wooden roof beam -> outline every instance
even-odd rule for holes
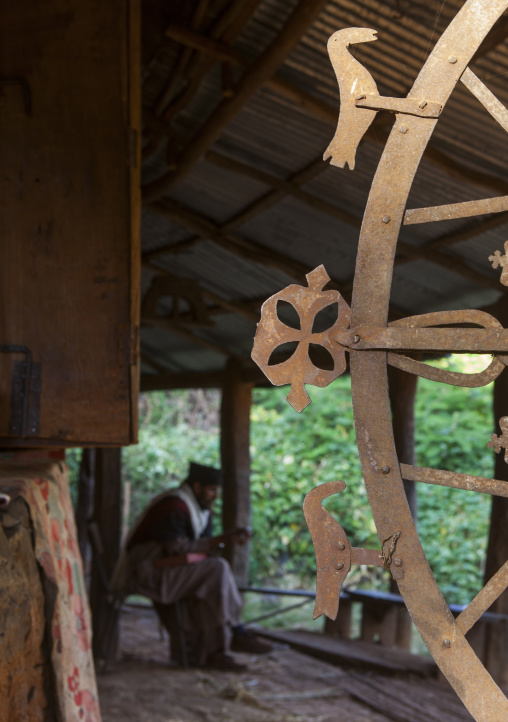
[[[425,152],[425,159],[439,167],[448,175],[471,184],[484,186],[502,194],[508,194],[508,184],[501,178],[469,169],[451,158],[447,154],[432,146],[428,146]],[[319,99],[280,76],[276,75],[267,80],[264,85],[293,101],[320,119],[335,126],[338,116],[338,109]],[[172,25],[167,30],[168,35],[178,41],[193,47],[198,47],[214,57],[228,58],[230,62],[247,64],[249,60],[243,53],[217,42],[209,43],[206,37],[180,26]],[[367,131],[365,138],[378,144],[384,144],[389,134],[380,132],[380,124],[377,123]],[[499,39],[491,46],[485,45],[485,50],[480,49],[480,56],[500,43]],[[506,28],[498,31],[500,36],[508,33],[508,19],[506,19]],[[171,129],[168,125],[166,133],[171,134]]]
[[[172,201],[167,200],[162,203],[151,204],[147,207],[164,216],[185,226],[194,232],[235,254],[250,261],[271,267],[302,283],[310,269],[307,265],[271,250],[254,241],[249,240],[232,233],[225,234],[221,232],[220,227],[212,221],[199,214]],[[331,281],[333,286],[342,293],[342,284],[336,281]]]
[[[352,214],[308,192],[295,187],[289,182],[281,180],[267,173],[215,153],[209,153],[207,157],[213,162],[217,162],[222,167],[272,185],[275,189],[283,190],[307,205],[356,229],[360,228],[362,220]],[[399,240],[396,251],[404,256],[406,261],[423,260],[445,268],[481,286],[498,290],[499,284],[498,280],[490,276],[485,275],[471,268],[460,258],[426,246],[416,246]]]
[[[273,75],[319,13],[327,0],[300,0],[283,27],[271,44],[250,67],[236,86],[234,95],[224,99],[206,121],[197,135],[189,144],[178,160],[178,169],[164,174],[159,178],[144,187],[144,197],[149,201],[157,200],[188,175],[196,163],[217,139],[230,122],[264,83],[269,78]]]
[[[263,303],[265,299],[261,300],[257,299],[244,303],[237,301],[230,301],[200,286],[200,289],[203,296],[227,311],[238,314],[255,323],[259,322],[260,315],[254,309],[255,306],[259,306]],[[142,262],[143,267],[150,271],[163,275],[174,275],[165,269],[146,262]]]
[[[145,318],[141,317],[141,325],[147,327],[153,327],[160,328],[170,333],[178,336],[190,342],[203,347],[210,351],[229,358],[240,358],[238,355],[223,347],[215,343],[196,335],[190,331],[167,321],[165,319]]]
[[[173,117],[189,103],[199,88],[204,77],[210,69],[209,59],[198,52],[184,68],[180,69],[180,76],[172,77],[177,74],[172,72],[167,85],[159,97],[155,109],[156,115],[167,120]],[[221,39],[225,44],[233,42],[243,29],[261,0],[238,0],[231,3],[208,31],[208,34],[212,41]],[[188,85],[171,105],[166,109],[178,81],[185,75]],[[190,31],[197,30],[194,24]],[[187,49],[192,51],[192,47],[187,45]]]

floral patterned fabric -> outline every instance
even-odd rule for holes
[[[91,650],[91,632],[90,613],[85,589],[82,563],[77,541],[73,509],[69,491],[68,476],[64,452],[20,452],[13,454],[0,453],[0,493],[6,494],[12,499],[22,497],[29,507],[34,533],[35,556],[48,582],[45,587],[55,590],[52,616],[47,622],[51,637],[51,657],[60,716],[66,722],[101,722],[95,674]]]

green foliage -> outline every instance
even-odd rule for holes
[[[362,477],[354,430],[349,377],[341,377],[326,389],[309,388],[313,402],[300,416],[285,401],[287,389],[255,389],[251,420],[252,495],[253,537],[250,574],[251,582],[285,586],[311,586],[315,579],[315,560],[313,548],[302,511],[303,498],[310,489],[321,483],[341,479],[346,482],[346,490],[327,501],[326,506],[341,523],[354,546],[377,547],[379,543]],[[218,466],[220,462],[218,420],[220,396],[216,391],[191,391],[143,394],[140,405],[140,444],[123,450],[124,477],[132,486],[131,522],[152,497],[185,478],[189,460]],[[482,566],[485,553],[491,498],[471,492],[420,484],[419,489],[419,532],[425,552],[448,602],[467,603],[482,586]],[[492,431],[491,389],[462,389],[419,379],[416,409],[416,452],[418,465],[492,476],[494,454],[485,446]],[[389,580],[388,574],[381,570],[355,567],[348,578],[348,584],[387,589]],[[474,372],[471,360],[450,358],[435,363],[441,367]]]
[[[328,501],[327,508],[336,515],[354,545],[375,545],[377,537],[362,478],[354,432],[349,378],[340,378],[329,389],[311,389],[313,402],[300,416],[284,401],[288,390],[280,389],[255,390],[252,413],[251,444],[252,472],[251,478],[253,521],[256,543],[252,545],[251,576],[260,579],[275,579],[284,575],[293,575],[302,583],[310,584],[315,578],[315,558],[311,539],[305,523],[302,508],[303,498],[315,485],[339,479],[346,481],[346,490]]]
[[[220,399],[218,392],[191,390],[193,391],[157,392],[142,395],[140,405],[139,445],[125,448],[122,455],[124,480],[131,484],[132,501],[129,517],[129,526],[152,498],[171,487],[176,486],[186,477],[189,462],[193,461],[219,467],[218,407]]]

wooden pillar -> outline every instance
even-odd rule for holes
[[[249,452],[250,432],[250,414],[253,383],[241,381],[241,364],[232,358],[227,365],[222,393],[221,414],[221,456],[224,481],[222,515],[223,527],[225,531],[233,528],[250,526],[250,456]],[[231,565],[233,573],[238,584],[245,585],[248,581],[249,556],[250,544],[226,548],[225,556]]]
[[[486,583],[508,558],[508,499],[494,496],[492,502],[490,526],[484,582]],[[508,630],[505,624],[486,625],[485,656],[483,660],[487,669],[498,684],[503,687],[508,686]],[[499,420],[502,416],[508,415],[508,375],[505,369],[495,382],[494,387],[493,407],[495,432],[500,435]],[[504,327],[508,327],[508,297],[504,296],[489,311],[502,323]],[[501,480],[508,481],[508,466],[504,461],[504,450],[499,454],[495,454],[494,478]],[[504,592],[491,607],[491,611],[508,615],[508,592]],[[486,444],[488,439],[486,434]]]
[[[82,453],[79,471],[77,500],[75,514],[78,542],[84,566],[85,578],[88,571],[89,552],[88,533],[87,527],[93,508],[94,485],[95,465],[95,448],[83,448]]]
[[[389,391],[392,414],[392,421],[395,445],[399,462],[411,465],[415,465],[415,444],[414,440],[415,432],[414,407],[417,387],[417,376],[402,371],[393,367],[388,367]],[[396,613],[396,643],[399,648],[411,649],[412,624],[410,616],[406,609],[401,607]],[[413,519],[417,521],[417,490],[415,482],[404,480],[404,487]],[[391,591],[398,592],[398,587],[396,581],[391,579]]]
[[[104,642],[109,636],[110,631],[108,627],[111,619],[111,608],[107,598],[106,581],[110,582],[114,568],[119,556],[120,546],[122,515],[121,498],[122,493],[121,472],[121,448],[100,448],[96,450],[95,469],[95,487],[93,521],[99,533],[100,548],[95,544],[93,557],[90,604],[91,602],[93,630],[93,648],[95,659],[105,656]]]

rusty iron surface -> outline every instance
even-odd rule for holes
[[[441,114],[442,108],[442,104],[430,101],[407,98],[394,98],[382,97],[377,94],[372,94],[364,95],[360,94],[355,97],[355,105],[359,108],[368,108],[374,110],[387,110],[393,112],[415,115],[420,117],[437,118]]]
[[[258,325],[252,353],[252,357],[271,382],[275,385],[291,384],[291,390],[287,398],[288,402],[299,412],[311,402],[305,388],[305,382],[320,387],[325,387],[346,370],[345,349],[333,342],[333,336],[341,329],[348,327],[350,319],[350,309],[338,291],[322,291],[323,288],[330,279],[322,265],[306,276],[308,283],[308,288],[294,284],[268,299],[262,306],[261,319]],[[338,306],[337,321],[327,330],[320,333],[313,333],[314,319],[320,311],[336,302]],[[324,347],[330,354],[334,363],[333,370],[325,370],[315,366],[309,358],[309,343]],[[293,328],[285,324],[278,316],[277,305],[279,301],[290,303],[298,314],[300,321],[300,329]],[[288,360],[270,366],[270,357],[277,348],[288,342],[297,342],[298,347]]]
[[[432,207],[430,208],[419,208],[406,210],[404,217],[404,225],[409,225],[463,218],[493,213],[500,213],[508,210],[508,196],[498,197]]]
[[[313,619],[323,615],[334,621],[337,617],[341,587],[353,564],[367,564],[381,566],[385,563],[382,550],[365,549],[352,547],[343,528],[329,512],[321,505],[324,499],[344,490],[346,485],[343,481],[327,482],[313,489],[306,495],[303,504],[304,515],[314,544],[317,570],[316,597]]]
[[[504,209],[506,199],[490,199],[412,211],[405,211],[414,176],[439,118],[408,112],[417,105],[431,102],[444,107],[459,79],[480,101],[488,112],[508,131],[508,112],[467,66],[494,24],[508,8],[508,0],[467,0],[435,46],[403,103],[381,98],[370,72],[350,55],[348,45],[376,40],[376,31],[363,28],[342,29],[331,36],[327,47],[339,86],[341,103],[337,132],[324,154],[335,166],[354,168],[356,148],[380,107],[396,109],[393,126],[373,180],[360,233],[350,316],[344,311],[342,321],[331,328],[325,342],[341,354],[341,368],[345,368],[345,352],[349,351],[355,427],[363,474],[381,545],[380,554],[352,551],[340,524],[321,506],[322,499],[345,488],[343,482],[328,483],[309,492],[303,509],[316,550],[318,585],[315,616],[335,613],[340,587],[352,562],[361,558],[383,564],[398,583],[401,594],[421,636],[434,659],[471,714],[479,722],[505,722],[508,718],[508,702],[471,648],[464,634],[508,585],[506,564],[462,613],[460,620],[455,620],[435,580],[419,540],[403,486],[403,478],[507,496],[504,482],[450,472],[400,465],[395,448],[388,391],[387,363],[413,374],[454,385],[480,386],[497,377],[508,363],[508,333],[495,318],[479,311],[438,312],[404,319],[387,325],[394,260],[402,222],[438,221]],[[265,319],[258,326],[253,357],[265,371],[270,349],[287,339],[307,342],[323,284],[306,292],[315,294],[305,308],[300,334],[281,332],[276,321],[276,299],[297,293],[295,285],[266,301]],[[494,352],[492,363],[479,374],[448,373],[399,354],[395,350]],[[295,383],[298,403],[303,408],[304,383],[309,383],[307,360],[288,365],[274,383]],[[500,437],[493,435],[489,444],[497,453],[503,448],[508,459],[508,417],[502,417]],[[505,268],[500,251],[489,259]],[[481,329],[459,328],[463,325],[479,325]]]
[[[461,489],[508,498],[508,482],[456,472],[452,472],[438,469],[420,467],[404,464],[400,464],[401,475],[403,479],[413,481]]]
[[[508,110],[473,72],[470,68],[466,69],[461,77],[461,81],[475,97],[479,100],[494,119],[501,125],[504,130],[508,132]]]
[[[508,416],[503,416],[499,421],[499,425],[502,433],[499,437],[497,434],[492,434],[491,439],[486,446],[489,448],[493,448],[496,454],[500,453],[501,449],[504,448],[505,450],[504,461],[508,463]]]
[[[462,632],[465,634],[470,630],[482,615],[496,600],[505,590],[508,586],[508,560],[489,581],[457,618],[457,623]]]
[[[504,250],[505,252],[503,256],[500,251],[496,250],[494,254],[488,257],[490,262],[491,262],[494,269],[501,267],[502,269],[500,280],[501,283],[506,286],[508,285],[508,241],[506,241],[504,245]]]

